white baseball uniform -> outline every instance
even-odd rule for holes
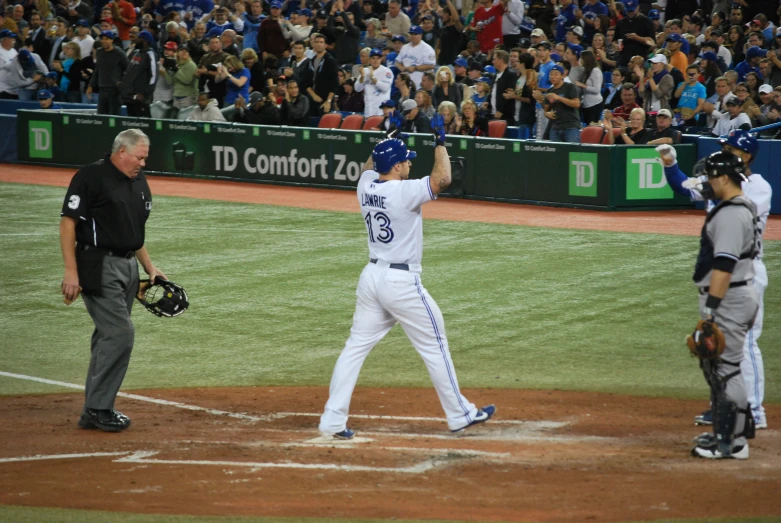
[[[395,63],[401,63],[404,67],[423,65],[436,65],[436,55],[434,49],[422,40],[418,45],[414,46],[410,43],[405,44],[400,51]],[[420,88],[421,82],[424,72],[420,71],[415,71],[410,73],[410,79],[414,82],[416,89]]]
[[[367,227],[370,261],[362,271],[356,292],[357,300],[350,336],[336,364],[330,387],[330,395],[318,427],[325,436],[345,431],[351,397],[362,365],[371,350],[398,321],[424,361],[447,418],[448,427],[452,430],[462,429],[474,420],[479,410],[461,394],[448,346],[443,317],[436,303],[423,286],[420,278],[422,251],[422,205],[436,198],[429,186],[429,179],[379,181],[377,171],[369,170],[362,173],[357,190],[362,216]]]
[[[355,86],[355,91],[364,93],[365,108],[364,113],[366,117],[384,114],[379,105],[390,98],[391,88],[393,82],[393,73],[387,67],[380,65],[374,72],[374,77],[377,83],[372,83],[371,78],[371,67],[364,68],[363,72],[364,78],[363,82],[356,81]]]
[[[763,246],[760,242],[758,255],[753,261],[755,275],[753,281],[758,296],[759,306],[758,312],[752,328],[748,332],[744,344],[744,356],[741,363],[741,370],[746,386],[748,400],[751,405],[755,421],[758,425],[766,423],[766,417],[763,405],[765,384],[763,358],[757,341],[762,334],[764,306],[764,292],[768,284],[767,270],[762,260]],[[767,226],[772,195],[772,186],[759,174],[753,173],[741,184],[744,195],[756,206],[761,238]],[[702,201],[703,197],[697,189],[688,189],[688,196],[693,201]],[[710,212],[714,207],[714,202],[709,200],[706,211]],[[666,173],[674,168],[680,170],[676,164],[670,168],[665,169]]]

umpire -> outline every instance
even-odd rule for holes
[[[95,325],[91,340],[91,357],[86,382],[84,410],[79,421],[79,427],[115,432],[126,429],[130,424],[130,418],[114,410],[114,403],[127,369],[134,341],[134,327],[131,320],[131,310],[139,285],[137,259],[153,282],[155,276],[166,277],[153,264],[144,245],[145,225],[152,207],[152,196],[142,169],[149,152],[149,138],[139,129],[130,129],[120,133],[114,140],[110,155],[81,169],[71,180],[61,212],[60,239],[65,268],[62,290],[66,303],[73,302],[81,292],[87,309]]]
[[[750,456],[747,440],[754,437],[754,419],[750,413],[744,381],[740,368],[745,338],[752,325],[758,310],[758,297],[752,282],[755,275],[753,260],[758,251],[759,232],[755,204],[743,195],[741,184],[746,180],[744,163],[741,158],[728,151],[712,153],[705,161],[705,173],[707,180],[702,183],[702,195],[721,202],[707,215],[702,231],[699,253],[693,279],[699,288],[701,318],[708,323],[714,324],[724,333],[725,349],[719,359],[701,359],[701,367],[710,386],[713,409],[713,434],[704,434],[698,437],[692,451],[692,456],[713,459],[733,458],[746,459]]]

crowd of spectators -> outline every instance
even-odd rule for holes
[[[150,116],[150,106],[161,106],[199,120],[221,120],[270,125],[306,125],[311,117],[337,111],[384,117],[382,128],[393,111],[402,113],[406,132],[427,132],[433,114],[442,113],[449,134],[486,136],[490,120],[502,120],[524,137],[577,143],[583,125],[603,125],[613,143],[668,143],[676,141],[682,131],[716,135],[778,122],[781,109],[781,9],[777,0],[606,0],[354,0],[101,0],[1,0],[0,5],[0,98],[39,100],[42,107],[57,107],[58,102],[96,103],[101,114],[119,114],[122,104],[132,116]],[[781,136],[774,128],[762,133],[767,138]]]

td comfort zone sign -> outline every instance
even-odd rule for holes
[[[659,155],[654,148],[627,149],[626,174],[626,200],[672,199],[675,195],[667,183],[662,166],[659,160]]]
[[[29,132],[29,154],[30,158],[53,159],[52,123],[48,121],[30,121],[28,126]]]
[[[597,162],[598,155],[593,153],[569,152],[569,196],[576,196],[597,197]]]

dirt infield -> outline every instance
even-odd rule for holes
[[[479,403],[497,402],[499,410],[495,420],[453,437],[441,419],[441,410],[433,389],[357,389],[352,406],[352,426],[358,433],[357,443],[324,442],[316,432],[317,417],[326,399],[326,388],[272,388],[164,390],[140,392],[145,395],[204,407],[245,413],[252,421],[125,399],[118,400],[118,407],[133,418],[133,425],[121,435],[76,428],[82,394],[0,398],[0,442],[0,503],[6,504],[167,514],[476,520],[485,521],[623,521],[694,517],[780,515],[781,511],[781,444],[778,430],[762,430],[751,444],[751,460],[708,462],[688,457],[688,439],[702,431],[692,425],[692,416],[704,407],[704,402],[551,391],[472,390],[465,393]],[[51,458],[9,463],[8,459],[35,454]],[[781,420],[781,407],[769,406],[768,419]]]
[[[157,404],[141,399],[119,398],[117,407],[133,418],[133,425],[120,435],[80,429],[76,425],[83,398],[80,393],[0,397],[0,504],[166,514],[477,520],[482,521],[631,521],[660,519],[781,515],[781,433],[773,427],[781,421],[781,406],[766,406],[771,429],[760,431],[750,446],[752,457],[747,461],[708,462],[689,457],[689,440],[703,431],[692,425],[692,416],[707,407],[704,402],[591,393],[484,389],[465,392],[477,404],[497,403],[497,419],[453,437],[448,431],[433,389],[357,389],[351,406],[351,424],[359,438],[346,444],[323,439],[316,433],[317,418],[326,400],[327,388],[237,388],[133,391],[149,398],[159,398],[182,404]],[[583,229],[697,235],[702,223],[702,212],[644,212],[608,213],[442,199],[425,210],[427,218]],[[150,184],[155,194],[344,211],[358,210],[353,192],[152,177]],[[0,181],[66,186],[74,170],[3,165]],[[781,239],[781,222],[773,218],[765,239]],[[231,416],[208,411],[212,408],[241,414]]]

